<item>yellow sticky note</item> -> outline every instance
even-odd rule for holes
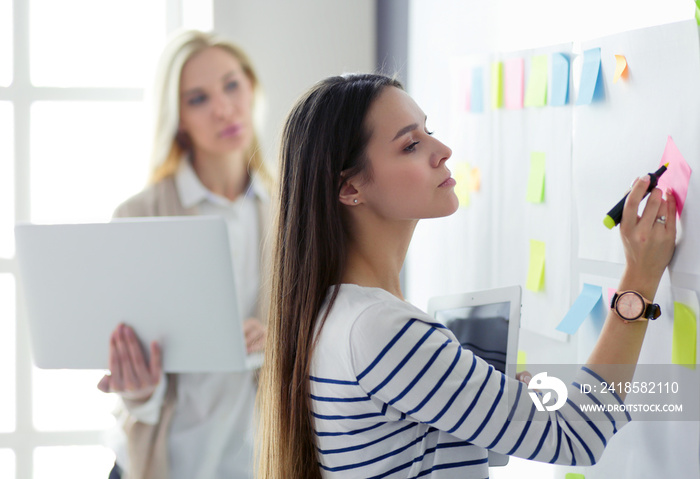
[[[672,363],[682,365],[691,369],[695,369],[696,359],[696,342],[697,320],[695,312],[688,305],[678,302],[674,302],[674,311],[672,345]]]
[[[469,163],[463,162],[459,162],[454,165],[452,174],[456,182],[454,189],[454,191],[457,196],[460,208],[467,208],[470,204],[470,181],[471,183],[470,167]]]
[[[620,78],[627,78],[628,74],[627,64],[625,56],[619,55],[615,55],[616,63],[616,70],[615,68],[613,83],[617,83]]]
[[[491,65],[491,103],[492,109],[503,108],[503,100],[504,96],[503,91],[503,62],[493,62]]]
[[[527,84],[524,102],[524,106],[534,106],[539,107],[546,106],[547,98],[548,66],[547,55],[539,55],[532,58],[530,71]]]
[[[522,372],[526,369],[527,359],[526,351],[518,350],[517,355],[517,360],[516,373]]]
[[[565,479],[585,479],[585,477],[583,474],[575,473],[568,473],[565,475]]]
[[[542,152],[532,152],[530,160],[530,169],[527,188],[526,201],[533,203],[542,203],[544,199],[545,171],[545,154]]]
[[[542,291],[544,289],[545,273],[545,243],[537,240],[530,240],[530,253],[528,273],[526,284],[526,288],[534,292]]]

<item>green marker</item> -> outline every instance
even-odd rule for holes
[[[621,222],[625,201],[629,193],[629,190],[624,196],[608,213],[602,222],[608,229],[612,229]],[[652,191],[657,186],[659,177],[665,172],[669,164],[670,163],[666,163],[653,173],[649,173],[650,179],[650,183],[644,197]]]

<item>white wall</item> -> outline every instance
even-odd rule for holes
[[[453,106],[446,98],[451,86],[451,60],[479,54],[482,62],[490,53],[518,51],[564,43],[587,41],[606,35],[694,18],[693,0],[636,1],[626,0],[488,0],[411,0],[409,20],[409,58],[408,79],[409,91],[428,116],[428,125],[440,139],[455,138],[451,116]],[[490,254],[467,263],[465,252],[479,237],[491,231],[488,220],[475,225],[473,219],[479,213],[473,209],[456,213],[464,220],[461,224],[449,223],[450,219],[421,221],[416,231],[407,262],[407,298],[423,309],[431,296],[497,286],[492,270],[493,258]],[[658,471],[679,460],[694,463],[693,472],[697,469],[697,423],[679,424],[661,423],[655,431],[651,422],[636,422],[619,434],[617,444],[640,450],[639,446],[656,440],[676,450],[663,457],[658,445],[642,450],[654,453],[625,454],[612,447],[595,469],[554,467],[513,459],[508,467],[492,469],[490,475],[496,479],[530,477],[563,479],[566,472],[577,472],[589,477],[663,477]],[[556,340],[532,330],[522,330],[519,343],[528,351],[528,363],[578,362],[576,343]],[[605,270],[608,277],[619,277],[621,266],[578,259],[575,247],[571,261],[580,273]],[[699,278],[690,278],[685,282],[696,291]],[[692,451],[689,455],[678,446],[686,443]],[[472,133],[468,141],[482,141]],[[446,235],[435,235],[435,231],[446,231]],[[645,473],[635,474],[638,469],[645,469]],[[647,337],[647,344],[657,339]],[[579,284],[577,280],[573,286],[578,291]]]
[[[361,71],[366,72],[375,70],[375,0],[254,0],[214,0],[214,29],[241,46],[250,56],[259,74],[265,93],[267,106],[264,126],[261,132],[261,138],[268,162],[275,164],[281,128],[288,112],[298,97],[316,82],[330,75]]]

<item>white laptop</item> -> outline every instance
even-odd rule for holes
[[[110,223],[46,225],[18,224],[15,229],[20,288],[26,306],[34,363],[41,369],[108,369],[109,335],[122,322],[132,326],[141,340],[146,355],[150,341],[157,340],[162,346],[164,371],[169,372],[216,372],[239,371],[260,367],[262,355],[247,355],[235,290],[230,247],[226,224],[221,217],[203,217],[119,218]]]
[[[494,366],[494,368],[511,377],[515,377],[516,369],[521,306],[521,286],[511,286],[502,288],[430,298],[428,305],[428,313],[450,329],[460,341],[461,345]],[[509,456],[489,451],[489,466],[505,466]]]

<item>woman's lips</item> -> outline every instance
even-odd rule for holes
[[[456,181],[454,178],[450,177],[449,177],[438,186],[440,187],[452,187],[456,185]]]
[[[242,129],[242,125],[238,124],[234,124],[227,127],[219,133],[219,136],[223,138],[229,138],[238,135]]]

